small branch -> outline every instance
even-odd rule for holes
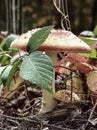
[[[34,118],[24,117],[20,118],[22,117],[16,117],[5,115],[0,113],[0,117],[3,118],[1,117],[6,118],[7,118],[11,120],[15,120],[22,121],[32,122],[36,123],[38,121],[34,119],[37,119],[33,117],[35,116],[32,117]]]
[[[73,76],[72,78],[73,73],[71,71],[71,101],[72,103],[73,93]]]
[[[71,118],[71,119],[76,115],[77,111],[78,110],[74,107],[70,107],[72,108],[67,108],[60,110],[58,110],[46,113],[40,113],[36,115],[25,117],[20,118],[22,117],[14,117],[2,114],[0,114],[0,116],[6,118],[14,120],[23,121],[33,122],[37,123],[35,122],[39,123],[43,120],[54,119],[58,119],[60,117],[64,117],[66,119]]]
[[[61,127],[49,124],[43,124],[43,126],[44,126],[55,129],[62,130],[75,130],[73,129],[63,128]]]
[[[88,120],[90,120],[93,114],[93,112],[94,112],[97,105],[97,100],[95,104],[93,107],[89,117]]]
[[[91,118],[94,112],[96,107],[97,107],[97,99],[96,102],[91,111],[89,116],[88,121],[86,124],[86,126],[87,126],[89,122],[92,122],[90,121],[91,119]]]

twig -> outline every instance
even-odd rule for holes
[[[92,109],[92,110],[88,119],[89,121],[92,116],[95,109],[97,105],[97,99],[96,102]]]
[[[63,117],[66,119],[69,118],[73,118],[74,114],[75,116],[76,114],[77,109],[74,107],[69,107],[71,108],[67,108],[60,110],[58,110],[46,113],[40,113],[36,115],[24,117],[20,118],[22,117],[14,117],[2,114],[0,114],[1,117],[8,118],[14,120],[24,121],[33,122],[38,123],[36,122],[40,123],[41,120],[56,119],[54,118]]]
[[[71,71],[71,101],[72,103],[73,93],[73,73]]]
[[[55,129],[62,130],[75,130],[73,129],[63,128],[61,127],[49,124],[43,124],[43,126],[44,126]]]
[[[15,124],[19,127],[20,127],[19,121],[18,123],[16,120],[9,119],[8,121],[9,121]]]
[[[11,120],[13,120],[24,121],[37,123],[36,119],[35,121],[36,117],[35,119],[33,115],[33,118],[27,117],[21,117],[23,118],[18,117],[8,116],[9,115],[0,114],[1,117],[7,118]]]
[[[96,102],[93,107],[91,111],[89,116],[88,121],[86,124],[86,127],[90,121],[91,122],[90,120],[94,112],[97,105],[97,99]]]

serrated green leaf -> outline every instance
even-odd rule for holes
[[[30,53],[34,51],[45,41],[49,34],[51,29],[53,29],[53,26],[48,26],[44,27],[32,35],[30,39],[29,40],[27,48],[28,52]]]
[[[93,43],[97,42],[97,39],[93,38],[83,37],[81,37],[82,40],[88,44],[91,49],[91,53],[79,53],[82,55],[89,58],[96,58],[96,51],[93,46]]]
[[[34,52],[30,54],[31,55],[25,57],[21,65],[20,70],[20,76],[24,79],[43,88],[49,91],[50,92],[51,92],[51,88],[50,90],[49,85],[53,84],[52,83],[53,75],[53,68],[52,63],[49,57],[41,52],[37,51]]]
[[[11,81],[13,78],[18,69],[19,66],[21,62],[21,60],[19,60],[15,62],[12,67],[10,71],[7,79],[7,84],[6,82],[8,89],[10,89],[10,85]]]

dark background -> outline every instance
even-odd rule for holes
[[[53,4],[52,0],[22,0],[22,32],[24,32],[33,28],[40,27],[47,25],[51,25],[51,24],[55,25],[55,28],[61,28],[61,26],[60,22],[61,16],[59,12],[56,9]],[[86,30],[93,30],[93,29],[97,23],[97,0],[67,0],[68,2],[68,7],[69,17],[70,19],[72,32],[79,34],[81,31]],[[6,9],[5,0],[0,0],[0,31],[6,31],[7,29],[7,23],[6,16],[7,12]]]

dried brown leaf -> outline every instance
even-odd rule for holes
[[[69,103],[71,100],[71,91],[69,90],[60,90],[55,93],[55,98],[60,101],[67,103]],[[72,92],[72,100],[73,102],[78,101],[80,101],[80,99],[76,93]]]
[[[82,62],[83,62],[87,63],[87,59],[79,54],[77,53],[68,53],[68,54],[65,58],[66,61],[70,61],[71,63],[76,64]]]

